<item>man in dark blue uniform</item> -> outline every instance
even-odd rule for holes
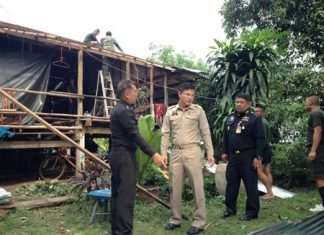
[[[151,148],[144,140],[139,133],[137,122],[134,112],[132,109],[131,105],[135,104],[137,97],[137,89],[131,80],[121,80],[117,87],[117,96],[120,98],[113,110],[111,116],[112,146],[110,156],[110,164],[112,172],[112,189],[111,212],[111,223],[112,235],[117,235],[121,234],[126,235],[131,235],[133,227],[133,213],[136,190],[136,163],[135,152],[138,145],[147,155],[152,156],[153,161],[157,165],[161,165],[165,164],[167,160]]]
[[[239,218],[242,220],[246,220],[257,219],[260,207],[257,185],[258,179],[257,172],[257,168],[261,166],[262,162],[262,155],[265,142],[265,138],[261,119],[249,110],[251,100],[249,95],[245,94],[238,94],[235,99],[235,112],[229,115],[224,127],[223,146],[222,160],[228,163],[226,171],[226,176],[227,184],[225,198],[226,211],[224,213],[222,217],[226,218],[230,216],[236,215],[237,211],[236,205],[239,191],[240,184],[242,179],[246,189],[247,197],[246,207],[244,215]]]

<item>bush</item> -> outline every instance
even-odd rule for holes
[[[302,141],[301,140],[297,140],[291,143],[285,143],[275,144],[273,147],[273,160],[271,164],[274,184],[279,186],[288,188],[294,186],[305,186],[309,183],[310,173],[309,166],[308,168],[307,152]]]

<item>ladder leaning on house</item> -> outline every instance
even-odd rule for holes
[[[110,72],[108,72],[107,76],[104,77],[102,72],[100,69],[98,72],[97,86],[96,89],[96,96],[98,96],[103,95],[101,96],[105,99],[101,99],[95,98],[94,106],[92,110],[92,115],[94,116],[98,116],[102,115],[108,117],[110,116],[112,109],[114,106],[116,102],[115,92],[114,91],[113,84]],[[110,98],[111,99],[106,99],[106,98]]]

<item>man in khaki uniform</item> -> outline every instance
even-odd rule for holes
[[[194,209],[192,227],[187,231],[188,235],[201,233],[204,229],[206,218],[205,200],[201,160],[202,158],[202,150],[200,144],[202,139],[208,156],[208,161],[211,166],[215,164],[214,153],[209,126],[204,110],[198,105],[192,103],[195,95],[195,88],[192,83],[186,82],[180,85],[178,93],[179,97],[179,101],[177,105],[169,107],[165,116],[162,127],[161,154],[164,158],[167,156],[167,151],[170,146],[172,148],[170,159],[169,173],[171,188],[172,186],[170,199],[171,209],[171,215],[165,229],[172,230],[180,227],[182,216],[182,195],[184,178],[185,174],[189,176],[194,197],[195,205]]]

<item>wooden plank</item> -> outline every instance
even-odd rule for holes
[[[66,202],[72,201],[76,198],[69,196],[62,196],[64,197],[60,197],[43,199],[29,201],[25,201],[15,202],[11,204],[5,205],[0,205],[0,208],[3,209],[14,209],[16,208],[33,209],[45,207],[56,206]]]
[[[29,131],[24,131],[20,129],[19,132],[14,132],[16,136],[19,135],[19,136],[22,135],[33,135],[44,136],[53,135],[53,133],[48,131],[47,132],[45,131],[33,131],[27,132]],[[75,134],[75,131],[70,130],[68,131],[63,131],[61,132],[67,135],[71,135]]]
[[[56,92],[52,91],[48,92],[38,91],[22,89],[12,88],[5,88],[5,90],[12,91],[29,93],[30,94],[37,94],[51,96],[59,97],[74,98],[81,98],[79,99],[90,98],[104,99],[113,100],[118,100],[110,97],[106,97],[91,95],[82,94],[80,95],[72,93],[62,92]]]
[[[48,127],[44,125],[34,125],[30,126],[18,125],[0,125],[0,127],[9,127],[11,129],[33,129],[37,130],[42,129],[48,129]],[[51,126],[57,129],[64,130],[80,130],[83,128],[80,126]]]
[[[71,147],[73,146],[65,141],[1,141],[0,144],[0,149],[27,149],[42,148],[46,148],[65,147]]]
[[[111,134],[111,130],[110,128],[106,128],[92,127],[85,127],[85,133],[90,134],[104,134],[109,135]]]

